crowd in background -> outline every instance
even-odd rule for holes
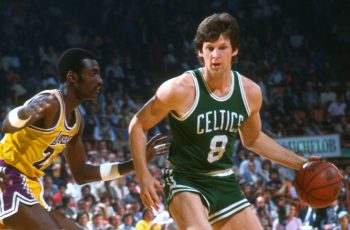
[[[149,98],[160,83],[189,69],[199,67],[192,43],[198,21],[215,12],[227,11],[236,17],[240,27],[241,38],[238,62],[233,68],[260,85],[263,95],[263,106],[261,113],[263,130],[272,137],[315,135],[338,133],[342,138],[342,148],[350,147],[350,47],[349,4],[346,0],[332,1],[323,0],[319,1],[229,0],[208,0],[196,1],[174,0],[143,0],[121,1],[106,0],[72,1],[67,0],[57,1],[49,0],[17,1],[3,0],[0,9],[0,35],[0,121],[11,110],[42,89],[58,87],[56,68],[57,59],[63,50],[70,47],[84,47],[97,55],[103,75],[105,86],[97,101],[84,103],[80,108],[85,118],[84,142],[88,159],[92,164],[130,160],[128,143],[128,125],[132,116]],[[109,182],[100,182],[82,186],[76,184],[65,164],[64,158],[60,157],[48,170],[44,180],[46,201],[73,219],[86,229],[145,229],[176,228],[164,206],[157,212],[151,212],[144,209],[139,197],[138,181],[134,174]],[[296,226],[300,225],[331,229],[336,225],[348,221],[347,204],[348,180],[350,176],[350,166],[341,170],[346,178],[340,199],[329,208],[313,210],[300,203],[292,183],[296,173],[271,162],[243,149],[238,141],[233,158],[236,174],[246,196],[254,206],[265,229],[283,229],[287,225]],[[159,157],[150,165],[153,176],[161,180],[161,169],[167,165],[166,157]],[[170,135],[167,120],[163,120],[149,135],[160,132]]]

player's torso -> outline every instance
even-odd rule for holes
[[[217,97],[205,83],[202,73],[203,69],[199,69],[190,72],[192,76],[195,86],[195,99],[193,105],[184,116],[178,117],[174,114],[169,115],[170,124],[173,138],[173,142],[171,146],[169,159],[174,167],[179,170],[199,172],[205,172],[230,168],[232,164],[233,145],[236,139],[239,127],[249,115],[249,109],[245,97],[240,75],[236,72],[232,72],[232,83],[228,94],[222,97]]]
[[[65,117],[65,107],[62,95],[59,90],[47,90],[40,93],[51,93],[55,94],[60,103],[59,117],[55,126],[49,129],[44,129],[36,127],[32,125],[12,134],[6,134],[1,142],[1,158],[7,163],[15,167],[25,174],[30,177],[39,177],[43,175],[42,171],[50,165],[55,157],[64,150],[66,144],[70,141],[72,137],[78,133],[80,122],[80,117],[76,108],[74,119],[75,121],[70,127],[67,123]]]

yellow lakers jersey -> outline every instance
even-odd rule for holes
[[[60,153],[63,151],[67,143],[78,133],[80,124],[80,116],[77,108],[75,111],[75,123],[71,128],[65,118],[65,106],[61,92],[55,89],[56,90],[46,90],[41,92],[28,100],[25,104],[29,103],[34,98],[42,94],[52,94],[56,96],[60,105],[60,116],[55,126],[49,129],[44,129],[31,125],[14,133],[6,133],[0,144],[0,159],[5,161],[8,164],[13,166],[29,177],[33,177],[35,178],[43,176],[44,174],[43,170],[52,164],[53,159]]]

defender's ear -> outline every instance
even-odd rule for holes
[[[77,79],[75,78],[77,78],[75,73],[73,71],[69,70],[66,77],[67,77],[66,80],[68,83],[74,83]]]

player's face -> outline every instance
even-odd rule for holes
[[[205,67],[209,71],[214,74],[220,73],[224,73],[226,71],[230,71],[231,69],[231,65],[232,57],[236,56],[238,52],[238,49],[233,50],[231,43],[229,38],[226,37],[221,34],[219,38],[216,41],[212,42],[205,42],[204,41],[203,46],[201,51],[199,51],[199,56],[203,58]]]
[[[83,100],[89,99],[93,100],[97,99],[99,93],[103,85],[103,81],[101,76],[100,69],[98,62],[96,60],[88,59],[84,59],[83,61],[84,67],[81,72],[81,80],[77,82],[78,86],[77,88],[76,86],[77,94],[78,97]]]

